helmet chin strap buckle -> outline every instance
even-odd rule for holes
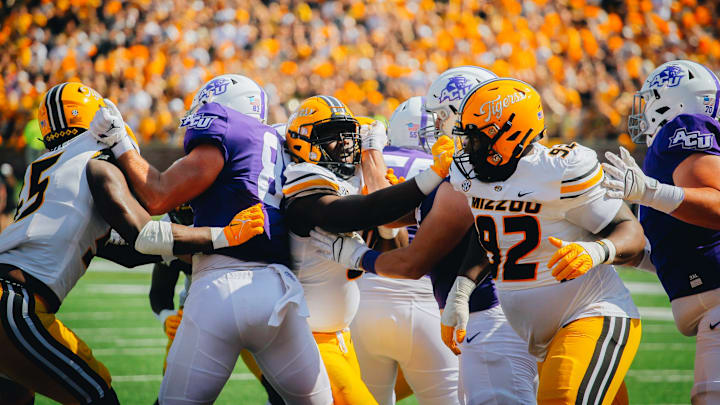
[[[502,157],[499,153],[495,152],[491,157],[491,159],[493,162],[494,163],[499,163],[502,161]]]

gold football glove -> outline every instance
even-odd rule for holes
[[[602,263],[610,263],[614,260],[615,252],[615,248],[611,241],[605,239],[594,242],[568,242],[553,237],[549,237],[549,242],[558,249],[548,262],[547,267],[550,268],[556,267],[552,270],[552,276],[559,281],[571,280],[583,275],[592,268]]]

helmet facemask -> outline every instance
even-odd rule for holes
[[[325,167],[343,179],[348,179],[354,175],[357,167],[361,161],[361,142],[357,122],[353,119],[331,119],[331,120],[306,126],[311,126],[310,136],[307,140],[311,146],[310,159],[314,161],[319,165]]]

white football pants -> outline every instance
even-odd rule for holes
[[[306,320],[307,312],[300,283],[286,266],[274,265],[243,271],[225,269],[194,272],[192,285],[185,304],[183,318],[167,358],[167,369],[160,389],[159,400],[161,404],[209,404],[214,402],[231,374],[241,350],[248,349],[254,356],[265,377],[288,404],[329,404],[333,402],[328,376]]]
[[[492,405],[502,405],[535,404],[538,380],[536,359],[528,353],[527,345],[509,325],[500,305],[490,309],[471,313],[468,322],[466,339],[461,343],[459,395],[462,404],[471,405],[485,404]]]
[[[363,380],[380,405],[395,404],[394,389],[398,366],[402,369],[405,379],[413,390],[420,405],[449,405],[458,404],[457,392],[458,366],[457,357],[442,343],[440,329],[440,313],[432,292],[430,280],[425,277],[419,280],[402,280],[374,277],[368,278],[359,280],[361,294],[359,309],[350,327]]]
[[[696,341],[694,383],[691,393],[691,401],[693,405],[701,405],[720,404],[720,288],[689,296],[677,298],[671,302],[674,317],[678,330],[686,336],[697,336]]]

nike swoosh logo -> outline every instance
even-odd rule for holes
[[[716,326],[717,327],[720,323],[720,321],[719,321],[714,324],[710,323],[710,325],[709,325],[711,330],[714,330]]]
[[[524,193],[518,192],[518,197],[522,197],[529,194],[533,193],[535,191],[532,191]]]
[[[468,337],[466,338],[466,342],[469,343],[482,332],[477,332],[477,333],[470,337]]]

